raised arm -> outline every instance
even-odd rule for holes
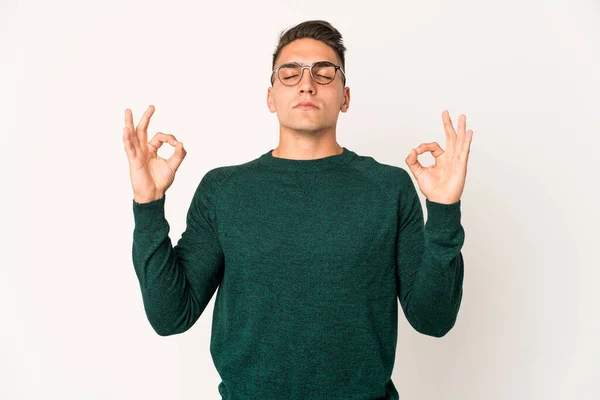
[[[158,132],[148,143],[147,130],[154,108],[151,104],[143,115],[138,126],[134,128],[131,110],[125,110],[124,147],[127,155],[133,192],[133,207],[135,226],[133,236],[132,257],[142,294],[144,306],[150,324],[159,335],[165,336],[183,332],[190,328],[200,316],[222,279],[224,257],[216,234],[215,223],[215,210],[213,200],[216,190],[210,171],[202,179],[193,197],[187,216],[187,227],[174,248],[169,237],[169,225],[165,217],[164,208],[167,190],[174,181],[175,174],[187,153],[180,142],[172,135]],[[175,147],[175,153],[168,159],[159,158],[157,152],[164,142]]]
[[[454,129],[448,110],[443,110],[442,117],[446,140],[446,150],[442,149],[437,142],[423,143],[411,151],[405,161],[416,179],[420,190],[425,195],[428,214],[427,222],[424,226],[422,208],[415,187],[406,171],[402,170],[397,247],[399,290],[398,296],[407,319],[416,330],[425,334],[438,337],[445,335],[454,325],[462,297],[462,286],[464,270],[463,258],[460,250],[464,242],[464,230],[460,222],[460,198],[464,190],[469,152],[473,134],[472,130],[466,130],[466,115],[460,114],[458,121],[458,131]],[[435,159],[435,165],[424,167],[418,160],[418,155],[430,151]]]

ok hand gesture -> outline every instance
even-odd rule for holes
[[[448,111],[444,110],[442,117],[446,138],[446,152],[441,148],[437,142],[423,143],[411,151],[405,161],[415,178],[421,191],[429,201],[446,204],[451,204],[459,201],[465,185],[468,157],[473,134],[472,130],[466,131],[466,115],[460,114],[458,121],[458,134],[454,129]],[[430,151],[435,159],[435,164],[424,168],[418,160],[418,155]]]
[[[132,113],[130,109],[125,109],[125,126],[123,136],[124,146],[129,163],[130,174],[134,195],[134,200],[138,203],[147,203],[161,198],[174,181],[174,175],[187,153],[183,147],[183,143],[177,141],[173,135],[159,132],[148,143],[147,138],[147,131],[150,119],[155,109],[151,104],[143,115],[137,127],[134,129]],[[168,160],[157,156],[157,151],[164,143],[168,143],[175,147],[175,152]]]

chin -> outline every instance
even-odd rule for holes
[[[325,123],[324,125],[322,120],[318,119],[306,118],[289,118],[287,123],[280,120],[280,125],[290,130],[302,133],[317,133],[324,130],[328,129],[328,127]]]
[[[321,126],[296,126],[292,128],[292,129],[297,132],[303,133],[314,134],[318,133],[324,130],[325,128]]]

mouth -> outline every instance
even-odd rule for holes
[[[295,107],[293,108],[297,108],[303,110],[309,110],[318,109],[318,107],[313,103],[309,101],[302,101],[298,103],[297,103]]]

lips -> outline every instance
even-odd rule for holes
[[[308,109],[315,108],[319,108],[314,103],[307,101],[303,101],[298,103],[293,107],[296,108]]]

